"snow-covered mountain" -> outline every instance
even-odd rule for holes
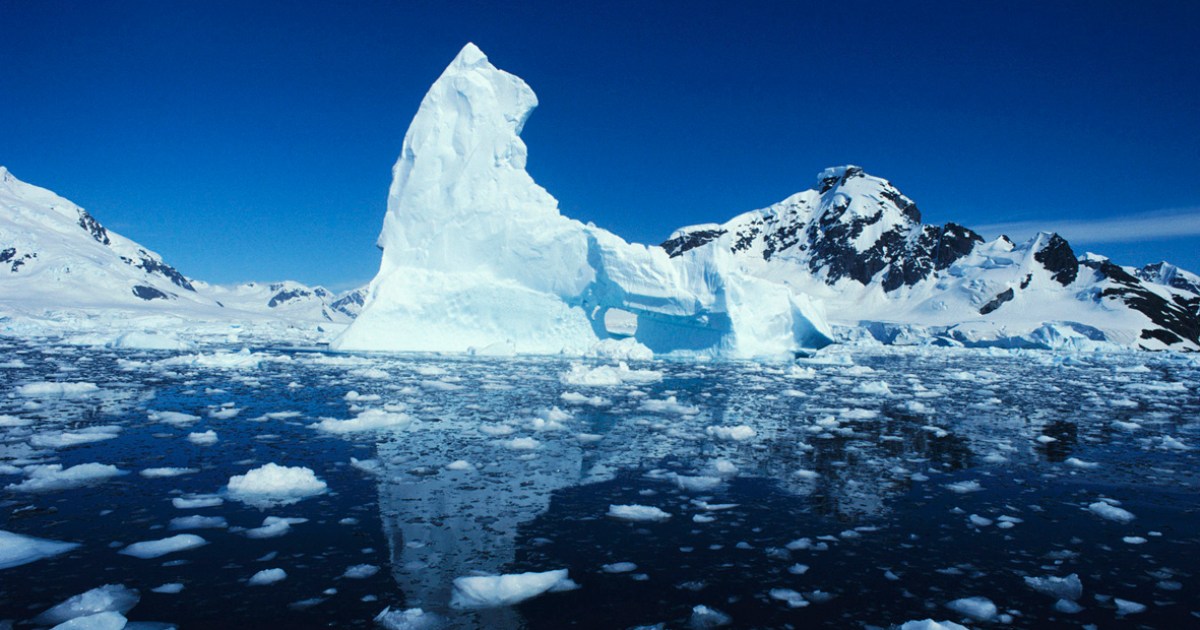
[[[118,332],[134,329],[178,329],[204,325],[215,332],[229,327],[285,330],[314,329],[323,323],[338,331],[356,315],[363,301],[363,289],[337,296],[321,287],[308,287],[297,282],[249,283],[233,286],[212,285],[186,277],[158,254],[106,228],[83,208],[48,190],[21,181],[5,168],[0,166],[0,319],[6,328],[27,331],[41,326],[48,330],[111,328]]]
[[[856,165],[823,170],[815,186],[764,209],[747,212],[723,224],[695,225],[678,230],[662,245],[672,257],[707,248],[732,253],[745,273],[783,283],[822,302],[831,321],[845,330],[844,337],[892,343],[937,343],[998,346],[1090,347],[1098,342],[1151,349],[1200,349],[1200,278],[1164,262],[1138,269],[1124,268],[1097,254],[1077,255],[1061,235],[1042,233],[1019,245],[1003,235],[989,242],[971,229],[952,223],[939,226],[922,224],[916,204],[885,180],[868,175]]]

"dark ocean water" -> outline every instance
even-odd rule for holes
[[[1147,354],[1062,358],[1047,353],[881,352],[828,363],[789,365],[638,362],[620,385],[582,386],[572,360],[355,357],[270,349],[243,355],[146,352],[2,343],[0,347],[0,472],[0,530],[80,545],[67,553],[0,570],[0,618],[21,627],[58,601],[109,583],[137,590],[141,599],[125,616],[187,628],[370,627],[380,611],[422,608],[446,627],[688,627],[696,605],[721,611],[734,627],[887,627],[918,619],[951,620],[973,627],[1200,627],[1200,367],[1188,358]],[[567,569],[576,590],[546,593],[511,607],[463,611],[450,606],[456,577]],[[231,477],[268,464],[309,468],[328,490],[289,504],[251,505],[225,493]],[[109,464],[126,473],[74,487],[38,490],[28,483],[35,465]],[[1023,578],[1074,575],[1083,583],[1075,614],[1055,610],[1056,599],[1032,589]],[[182,533],[199,534],[207,545],[148,559],[119,554],[127,545]],[[398,426],[335,435],[310,425],[385,408]],[[612,505],[652,506],[671,514],[665,521],[632,522],[607,516]],[[253,538],[246,533],[270,516],[304,519],[279,537]],[[946,606],[967,597],[988,598],[997,610],[985,621]],[[222,516],[228,527],[173,531],[173,517]],[[179,509],[171,499],[215,494],[224,500],[215,507]],[[111,438],[67,447],[60,442],[106,425]],[[94,383],[93,391],[47,394],[44,382]],[[176,411],[200,417],[184,426],[151,419],[150,411]],[[288,577],[270,585],[248,586],[252,574],[277,567]],[[148,479],[138,472],[160,467],[191,468],[195,473]],[[210,429],[218,441],[204,446],[187,438]],[[179,593],[151,592],[168,582],[184,585]],[[1116,522],[1108,505],[1133,516]]]

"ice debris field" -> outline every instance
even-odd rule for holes
[[[1196,558],[1200,556],[1200,364],[1185,355],[1134,353],[1061,356],[1046,352],[900,348],[827,352],[817,359],[783,363],[356,355],[230,346],[181,351],[106,349],[2,340],[0,401],[0,626],[86,628],[246,627],[523,628],[594,627],[849,627],[882,628],[1194,626],[1200,622]]]

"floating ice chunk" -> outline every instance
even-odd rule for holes
[[[283,580],[287,577],[287,573],[282,568],[273,568],[259,571],[249,578],[246,585],[253,586],[260,586],[273,584]]]
[[[157,587],[150,589],[152,592],[162,594],[178,594],[184,590],[184,584],[176,582],[174,583],[165,583]]]
[[[259,539],[272,538],[282,536],[289,532],[292,525],[305,523],[309,519],[301,518],[288,518],[269,516],[264,519],[262,526],[255,528],[249,529],[244,532],[247,537],[254,539]]]
[[[598,366],[594,368],[589,368],[581,363],[574,363],[567,372],[561,375],[560,379],[563,384],[577,386],[617,386],[627,383],[654,383],[662,380],[663,376],[661,372],[653,370],[631,370],[625,362],[619,362],[617,366]]]
[[[533,450],[538,448],[541,444],[538,440],[528,437],[521,438],[516,438],[501,442],[507,448],[515,450]]]
[[[935,621],[931,619],[908,621],[900,625],[898,630],[969,630],[971,629],[951,621]]]
[[[35,618],[35,623],[46,625],[60,624],[75,619],[107,612],[125,614],[137,604],[140,598],[138,591],[121,585],[109,584],[101,586],[71,597],[45,611]]]
[[[127,627],[128,619],[121,614],[116,612],[103,612],[74,618],[55,626],[50,630],[121,630]]]
[[[571,590],[579,586],[568,578],[568,569],[560,569],[551,571],[489,576],[462,577],[454,579],[454,589],[451,602],[452,607],[460,609],[480,609],[512,605],[551,591]]]
[[[366,431],[372,431],[401,426],[409,423],[412,419],[405,413],[393,413],[380,409],[368,409],[358,414],[355,418],[347,420],[339,420],[331,418],[322,418],[320,422],[309,425],[313,428],[330,433],[339,434]]]
[[[487,435],[495,437],[500,437],[512,434],[515,430],[510,425],[495,423],[483,424],[478,427],[480,431]]]
[[[63,448],[117,438],[122,427],[114,425],[88,427],[73,431],[52,432],[35,435],[30,439],[30,445],[41,448]]]
[[[626,573],[636,571],[638,567],[635,563],[629,562],[615,562],[617,563],[605,564],[601,567],[604,572],[613,574]]]
[[[1073,573],[1064,577],[1051,576],[1039,577],[1025,577],[1024,580],[1026,584],[1039,593],[1058,599],[1075,601],[1081,597],[1083,589],[1081,581],[1077,574]]]
[[[211,354],[188,354],[155,361],[154,365],[158,367],[189,367],[227,369],[255,369],[263,362],[291,362],[291,358],[286,356],[270,355],[263,353],[252,353],[247,349],[243,349],[239,352],[234,353],[226,352],[219,352]]]
[[[1054,609],[1059,612],[1066,614],[1076,614],[1085,609],[1083,607],[1074,601],[1067,599],[1060,599],[1055,602]]]
[[[993,520],[980,516],[976,514],[971,514],[968,518],[969,522],[976,527],[985,527],[989,526],[993,524]]]
[[[680,489],[690,492],[708,492],[720,486],[724,482],[723,478],[711,476],[694,476],[676,475],[675,480]]]
[[[981,491],[982,487],[977,480],[968,480],[946,484],[945,487],[953,492],[963,494],[974,492]]]
[[[1126,536],[1121,539],[1127,544],[1136,545],[1144,544],[1148,542],[1146,538],[1138,536]]]
[[[659,522],[664,521],[670,518],[671,514],[664,511],[656,507],[632,504],[630,505],[610,505],[606,516],[622,520],[648,522]]]
[[[698,630],[726,626],[732,624],[732,617],[716,609],[703,605],[698,605],[693,608],[688,624],[689,628]]]
[[[306,467],[286,467],[271,462],[261,467],[250,470],[244,475],[236,475],[231,477],[227,485],[228,495],[237,500],[258,507],[265,507],[273,505],[285,505],[297,502],[305,498],[321,494],[327,490],[327,483],[317,478],[313,470]]]
[[[699,407],[679,403],[675,396],[670,396],[663,400],[648,399],[641,402],[640,409],[648,412],[690,416],[700,413]]]
[[[771,598],[785,602],[791,608],[799,608],[809,606],[810,602],[804,598],[803,594],[791,589],[778,588],[768,591]]]
[[[892,392],[886,382],[880,381],[875,382],[869,382],[860,384],[852,390],[852,393],[870,395],[891,396]]]
[[[180,476],[199,472],[199,469],[193,468],[169,467],[160,467],[158,468],[149,468],[142,470],[139,474],[146,478],[164,478]]]
[[[1059,441],[1056,438],[1047,435],[1039,435],[1036,439],[1039,443],[1047,444]]]
[[[223,407],[220,409],[210,411],[208,415],[212,418],[222,420],[231,419],[240,414],[241,410],[242,409],[230,406],[228,407]]]
[[[202,446],[207,446],[217,443],[218,439],[216,432],[212,430],[208,430],[203,432],[197,432],[189,433],[188,440],[194,444]]]
[[[564,392],[560,395],[560,399],[566,404],[575,405],[587,405],[595,407],[602,407],[611,405],[611,401],[600,396],[593,396],[589,397],[579,393],[573,392]]]
[[[1082,469],[1093,469],[1098,468],[1100,464],[1093,462],[1088,462],[1075,457],[1067,458],[1064,463],[1072,467]]]
[[[344,397],[345,400],[351,402],[371,402],[380,400],[381,396],[377,394],[361,394],[355,390],[350,390]]]
[[[0,414],[0,427],[15,427],[28,426],[32,424],[32,420],[17,417],[12,415]]]
[[[1141,425],[1135,422],[1123,421],[1117,420],[1112,422],[1112,426],[1115,428],[1126,431],[1135,431],[1141,428]]]
[[[446,470],[459,471],[466,471],[473,470],[474,466],[468,461],[460,459],[452,462],[446,465]]]
[[[989,598],[977,596],[953,600],[946,604],[947,608],[977,621],[987,622],[992,620],[998,615],[998,610],[996,606]]]
[[[436,630],[443,627],[445,621],[436,614],[426,612],[419,608],[414,608],[401,611],[393,611],[388,607],[375,617],[374,621],[387,630]]]
[[[84,463],[64,469],[61,464],[32,465],[26,467],[24,471],[28,478],[20,483],[6,486],[7,490],[26,492],[44,492],[74,488],[98,483],[113,477],[126,474],[126,471],[119,470],[115,466],[96,463]]]
[[[26,397],[53,398],[71,397],[91,394],[101,390],[95,383],[87,382],[75,382],[71,383],[55,382],[36,382],[23,385],[16,389],[17,394]]]
[[[175,508],[182,509],[199,509],[220,506],[225,502],[221,497],[214,495],[192,495],[183,497],[176,497],[172,499],[172,503]]]
[[[193,534],[179,534],[174,536],[162,539],[134,543],[122,549],[119,553],[143,559],[151,559],[175,552],[187,550],[206,545],[207,541],[201,537]]]
[[[736,441],[745,441],[755,437],[757,433],[751,426],[744,425],[730,426],[710,426],[705,429],[707,434],[721,440]]]
[[[379,475],[384,473],[383,464],[377,459],[370,459],[362,460],[352,457],[350,463],[353,468],[360,470],[369,474]]]
[[[18,566],[41,559],[58,555],[77,548],[80,544],[55,541],[22,535],[0,529],[0,570]]]
[[[200,416],[174,411],[158,411],[152,410],[148,412],[148,417],[151,421],[160,422],[177,426],[187,426],[199,420]]]
[[[1119,598],[1114,598],[1113,601],[1117,608],[1118,615],[1122,615],[1137,614],[1145,611],[1146,605],[1136,602]]]
[[[1126,510],[1103,501],[1098,501],[1088,505],[1089,510],[1102,518],[1116,522],[1122,523],[1126,523],[1130,522],[1136,518],[1133,514]]]
[[[623,339],[605,339],[593,345],[586,354],[591,357],[615,359],[648,361],[654,359],[654,353],[650,348],[633,338],[625,338]],[[620,309],[610,309],[606,314],[605,320],[610,332],[614,332],[612,326],[613,315]],[[636,329],[636,316],[634,316],[633,328]]]
[[[171,519],[167,529],[173,530],[196,529],[221,528],[226,528],[228,525],[225,518],[220,516],[212,516],[190,515],[191,516],[178,517]]]
[[[347,568],[342,575],[343,578],[354,579],[365,579],[374,576],[379,570],[379,566],[368,564],[358,564]]]

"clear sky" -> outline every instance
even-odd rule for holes
[[[658,243],[680,225],[723,220],[810,187],[823,167],[852,162],[892,182],[918,203],[926,219],[1021,232],[1043,224],[1062,230],[1078,249],[1106,253],[1125,265],[1166,259],[1200,271],[1200,2],[985,2],[601,2],[200,1],[0,0],[0,162],[23,180],[55,190],[90,210],[103,223],[159,252],[188,276],[216,282],[292,279],[344,289],[373,277],[380,255],[373,245],[382,221],[391,168],[423,93],[467,40],[477,43],[497,66],[525,78],[541,99],[524,132],[532,175],[558,199],[565,214],[609,228],[629,240]]]

